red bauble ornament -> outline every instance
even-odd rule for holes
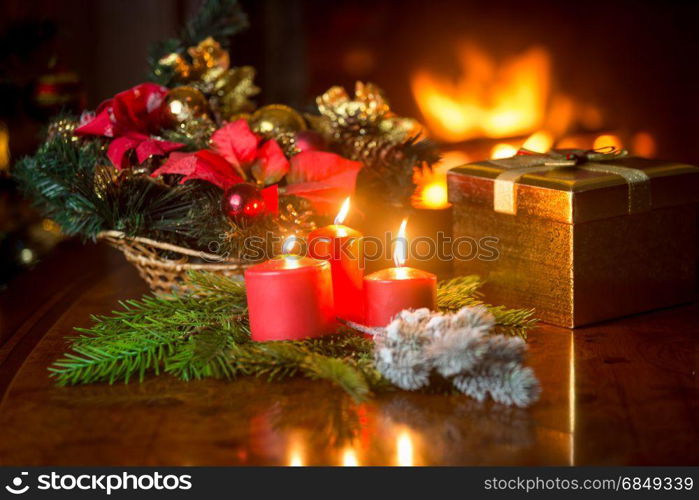
[[[222,204],[222,209],[225,214],[238,225],[245,226],[253,222],[266,212],[266,207],[265,200],[261,192],[255,185],[247,183],[240,183],[233,186],[226,191],[223,197]]]
[[[327,144],[324,138],[317,132],[309,130],[303,130],[296,133],[295,138],[295,144],[297,149],[303,152],[306,151],[321,151],[327,149]]]

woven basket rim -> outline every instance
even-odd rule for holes
[[[217,255],[191,249],[172,244],[159,241],[144,237],[132,236],[127,236],[124,232],[115,230],[108,230],[97,233],[97,239],[105,241],[122,251],[129,259],[146,265],[150,264],[175,270],[239,270],[253,265],[240,259],[227,259]],[[180,260],[161,258],[153,249],[167,251],[182,255]],[[189,256],[215,262],[193,263],[187,262]]]

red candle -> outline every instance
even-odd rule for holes
[[[333,224],[313,231],[308,235],[308,246],[309,254],[314,258],[326,260],[330,263],[332,275],[333,287],[336,315],[341,318],[362,323],[363,317],[363,298],[362,294],[364,270],[362,239],[362,233],[342,224],[349,209],[349,198],[347,198]]]
[[[408,267],[403,267],[407,259],[407,241],[405,237],[406,220],[404,220],[399,232],[394,253],[394,260],[397,267],[385,269],[369,275],[364,278],[364,293],[365,313],[364,324],[371,326],[386,326],[400,310],[423,308],[435,309],[436,303],[436,276],[431,273]]]
[[[326,261],[295,255],[284,255],[254,266],[245,271],[245,279],[252,341],[294,340],[325,335],[334,332],[336,327],[330,266]],[[289,248],[289,239],[283,246]]]

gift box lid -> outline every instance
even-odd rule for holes
[[[492,206],[498,212],[534,216],[572,224],[683,204],[699,202],[699,167],[681,163],[624,156],[617,153],[610,155],[571,155],[564,152],[552,152],[545,155],[532,155],[527,158],[516,156],[509,159],[477,162],[451,169],[448,174],[449,201],[456,204],[467,203]]]

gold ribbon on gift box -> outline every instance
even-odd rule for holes
[[[552,150],[543,154],[521,149],[516,156],[507,159],[493,160],[489,162],[505,170],[494,179],[494,210],[501,213],[516,214],[517,210],[516,195],[516,185],[523,176],[529,174],[549,171],[556,168],[567,167],[573,167],[588,171],[617,175],[623,178],[628,186],[628,213],[635,213],[650,210],[651,206],[651,198],[649,177],[643,170],[615,165],[611,162],[628,156],[628,152],[610,147],[593,150]]]

